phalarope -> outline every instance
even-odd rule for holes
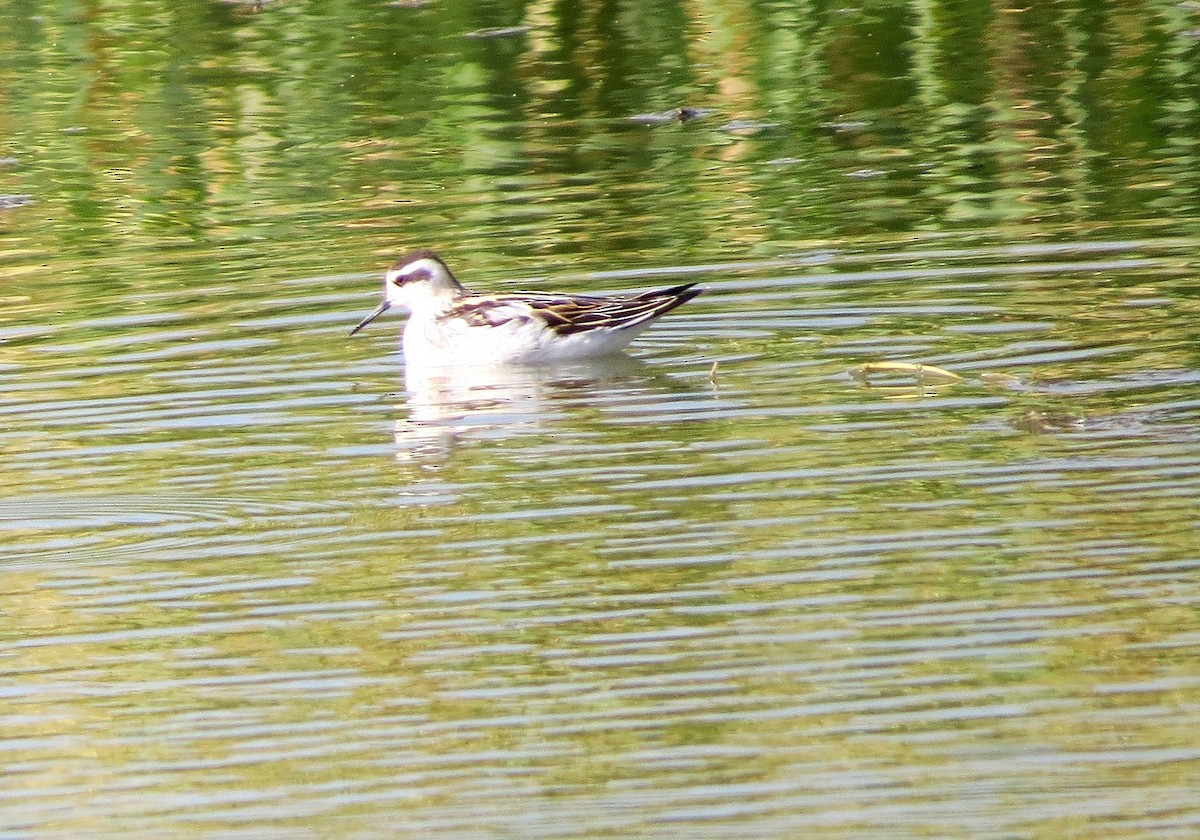
[[[554,293],[519,292],[503,294],[472,294],[461,285],[442,259],[429,249],[420,249],[403,256],[384,276],[384,300],[351,331],[352,336],[388,309],[396,307],[409,313],[402,340],[406,364],[494,364],[554,362],[596,358],[617,353],[659,317],[702,292],[691,283],[629,296],[596,296]]]

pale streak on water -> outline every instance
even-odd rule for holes
[[[252,836],[927,836],[1013,837],[1058,826],[1065,836],[1192,837],[1200,830],[1200,688],[1196,512],[1200,475],[1192,241],[1176,239],[804,254],[791,258],[553,276],[511,284],[570,288],[650,286],[666,275],[700,278],[709,291],[649,332],[622,363],[403,382],[392,320],[345,340],[377,282],[356,275],[287,279],[266,296],[225,285],[151,297],[134,312],[83,325],[47,309],[8,325],[0,404],[5,629],[0,631],[6,783],[0,791],[0,823],[23,837],[187,832]],[[952,387],[855,380],[854,366],[885,359],[940,366],[965,377]]]

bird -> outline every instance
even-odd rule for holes
[[[409,317],[403,332],[402,346],[406,365],[489,365],[554,363],[594,359],[617,354],[659,317],[702,293],[695,282],[631,295],[594,295],[563,293],[519,292],[480,295],[467,290],[435,252],[424,247],[405,254],[384,275],[384,300],[349,332],[351,337],[390,308],[408,311]]]

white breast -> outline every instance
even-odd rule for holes
[[[516,319],[494,326],[473,326],[460,319],[442,320],[414,315],[409,320],[402,335],[406,363],[426,366],[476,364],[485,365],[559,362],[602,357],[616,353],[629,344],[649,324],[641,324],[621,330],[600,328],[564,336],[556,334],[537,320]]]

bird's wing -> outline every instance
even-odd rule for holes
[[[701,290],[695,288],[693,283],[633,296],[598,296],[536,293],[502,298],[506,300],[516,299],[526,306],[528,314],[544,323],[546,327],[559,335],[569,335],[598,329],[619,330],[656,318],[699,294]]]

